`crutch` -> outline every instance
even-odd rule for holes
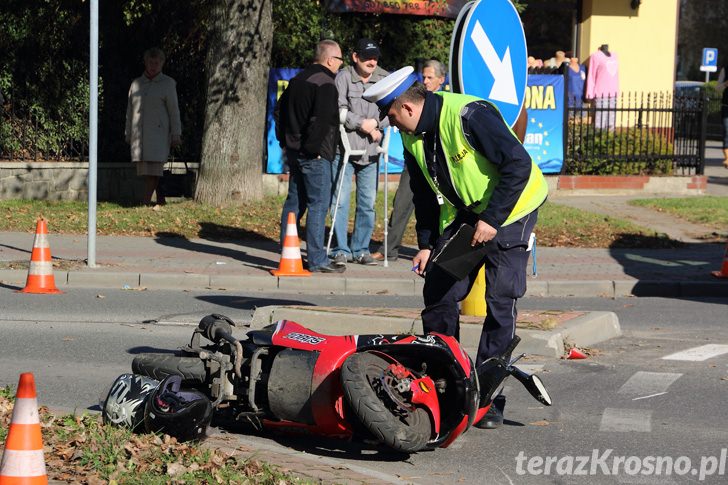
[[[337,211],[343,183],[346,165],[351,156],[360,156],[366,154],[366,149],[360,150],[352,150],[349,141],[345,128],[345,123],[348,110],[346,108],[342,108],[339,113],[340,117],[340,121],[339,130],[344,154],[339,175],[339,179],[336,184],[338,187],[336,201],[332,216],[332,221],[326,250],[326,254],[329,255],[332,240],[334,232],[334,227],[336,220]]]
[[[387,249],[388,235],[388,149],[392,128],[391,126],[386,128],[386,130],[381,145],[377,147],[377,151],[380,155],[380,161],[383,154],[384,164],[384,185],[383,189],[384,193],[384,239],[383,244],[384,254],[383,266],[388,267]]]

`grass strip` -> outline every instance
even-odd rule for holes
[[[708,196],[702,196],[698,197],[672,198],[658,198],[638,199],[628,202],[632,205],[642,207],[647,207],[659,211],[663,211],[680,218],[693,223],[700,224],[722,231],[726,231],[728,227],[728,197]]]
[[[97,205],[97,235],[160,237],[170,236],[219,240],[278,240],[280,215],[284,196],[268,196],[261,201],[241,206],[215,207],[190,201],[174,202],[161,207],[124,206],[114,203],[102,202]],[[559,246],[578,247],[672,247],[678,244],[665,236],[626,221],[548,202],[539,211],[539,219],[536,229],[539,245],[551,247]],[[4,200],[0,203],[0,231],[34,232],[37,216],[47,217],[50,234],[86,234],[88,205],[84,202]],[[383,239],[383,199],[381,191],[376,203],[377,218],[372,239],[372,250],[376,249]],[[413,216],[405,233],[403,244],[416,247]],[[348,228],[353,229],[355,206],[351,203]],[[393,193],[389,193],[388,213],[391,212]]]

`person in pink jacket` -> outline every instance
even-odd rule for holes
[[[162,205],[166,202],[164,196],[158,185],[163,174],[163,165],[167,161],[171,147],[181,144],[181,122],[175,80],[161,72],[166,57],[160,48],[150,48],[144,54],[144,73],[133,81],[129,89],[126,116],[125,138],[131,149],[131,160],[135,162],[137,175],[145,178],[144,191],[142,198],[144,204],[151,204],[152,196],[156,189],[156,203]]]
[[[609,51],[608,44],[603,44],[590,56],[586,82],[586,99],[594,100],[596,109],[595,122],[596,128],[614,130],[617,99],[619,92],[619,63],[617,54]]]

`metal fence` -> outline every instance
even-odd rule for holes
[[[19,161],[83,161],[88,159],[88,138],[87,125],[82,129],[69,129],[67,122],[59,119],[53,120],[44,115],[36,115],[32,109],[16,109],[15,104],[8,102],[0,111],[0,159]],[[78,113],[80,117],[87,118],[87,113]]]
[[[565,155],[563,174],[625,174],[684,175],[703,174],[706,132],[708,111],[715,108],[703,93],[684,95],[672,93],[651,93],[647,94],[626,94],[577,107],[568,107],[565,119]],[[50,120],[35,116],[32,109],[15,109],[13,103],[6,103],[0,113],[0,159],[24,161],[82,161],[88,158],[88,129],[69,130],[62,120]],[[111,159],[122,160],[128,157],[128,147],[114,149]],[[182,159],[195,159],[177,154]]]
[[[616,97],[599,99],[579,107],[574,106],[568,107],[566,145],[564,172],[570,174],[679,175],[703,174],[707,111],[707,100],[700,91],[697,95],[683,95],[672,93],[623,94]]]

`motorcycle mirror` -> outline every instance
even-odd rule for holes
[[[535,375],[530,375],[530,383],[538,390],[538,394],[534,393],[530,388],[529,391],[536,399],[542,403],[547,406],[552,406],[552,400],[548,391],[539,377]]]
[[[550,395],[545,386],[539,377],[535,375],[528,374],[514,366],[509,369],[511,374],[517,379],[536,400],[547,406],[552,406],[552,401]]]

